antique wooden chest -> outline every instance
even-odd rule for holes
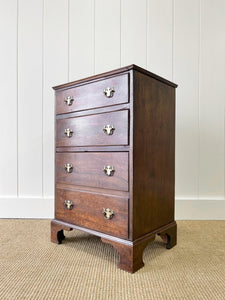
[[[65,237],[62,230],[78,229],[101,237],[102,241],[113,245],[119,253],[120,257],[119,267],[133,273],[143,266],[142,253],[148,243],[154,240],[156,234],[160,235],[167,248],[171,248],[176,245],[176,223],[174,219],[175,134],[175,89],[177,85],[135,65],[130,66],[55,87],[55,109],[56,113],[55,124],[55,218],[51,223],[51,242],[60,243]]]

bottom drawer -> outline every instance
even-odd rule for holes
[[[123,238],[128,238],[128,199],[123,197],[115,196],[109,196],[95,193],[91,193],[76,191],[72,191],[64,189],[56,189],[55,204],[55,215],[56,219],[62,220],[79,226],[84,227],[109,234],[115,236]]]

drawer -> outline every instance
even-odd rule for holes
[[[68,113],[70,112],[82,110],[108,106],[118,104],[127,103],[129,99],[128,74],[117,76],[91,83],[64,90],[60,90],[56,92],[56,114]]]
[[[123,238],[128,238],[128,200],[127,198],[105,195],[77,191],[73,191],[62,189],[56,189],[55,204],[55,215],[56,219],[62,220],[83,227],[106,233]],[[105,208],[105,214],[103,212]]]
[[[56,182],[59,183],[87,186],[94,187],[124,191],[128,191],[128,152],[103,152],[93,153],[77,152],[75,153],[56,153]]]
[[[113,112],[87,116],[71,118],[61,119],[57,119],[56,124],[56,147],[71,146],[87,146],[120,145],[128,145],[128,110],[123,110],[121,111]]]

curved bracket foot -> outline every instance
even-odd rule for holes
[[[133,273],[140,269],[140,268],[144,266],[143,259],[142,261],[143,252],[145,248],[149,242],[154,240],[155,236],[152,237],[142,241],[136,242],[130,242],[126,244],[102,238],[101,239],[104,243],[108,243],[112,245],[118,252],[120,257],[120,260],[118,266],[120,268],[131,273]]]
[[[64,236],[63,230],[71,231],[73,229],[68,226],[58,223],[53,220],[51,222],[51,242],[59,244],[61,244],[63,239],[65,239],[65,234]]]
[[[167,249],[170,249],[174,247],[177,243],[177,227],[176,222],[173,227],[168,228],[168,229],[163,231],[157,234],[162,238],[164,244],[165,244]]]

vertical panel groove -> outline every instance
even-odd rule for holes
[[[103,0],[99,0],[95,2],[95,72],[100,73],[114,69],[120,67],[120,0],[108,1]]]
[[[95,23],[94,19],[95,17],[94,4],[94,0],[78,0],[74,1],[70,1],[69,11],[68,12],[70,16],[69,25],[69,53],[68,51],[69,59],[69,81],[73,81],[81,78],[88,77],[94,74],[94,67],[95,51],[94,47]]]
[[[172,56],[173,42],[172,44],[173,28],[172,0],[160,0],[156,2],[155,0],[148,0],[148,7],[147,5],[148,12],[146,16],[147,20],[146,25],[147,23],[147,67],[153,72],[170,80],[172,80],[172,62],[173,64]]]
[[[120,64],[119,62],[121,68],[121,20],[122,16],[121,9],[122,6],[121,1],[123,0],[120,0]]]
[[[42,161],[43,157],[42,150],[42,91],[43,87],[42,76],[42,31],[43,0],[33,2],[26,0],[19,0],[18,37],[18,138],[19,174],[18,178],[19,182],[19,196],[42,196]]]
[[[94,8],[93,12],[94,10],[93,17],[93,41],[94,45],[93,50],[93,73],[95,74],[96,65],[94,64],[96,64],[95,57],[95,46],[96,48],[95,41],[96,41],[95,38],[95,26],[96,10],[96,5],[95,0],[93,0],[94,2]]]
[[[17,151],[16,149],[17,157],[17,170],[16,174],[17,178],[17,198],[19,195],[19,147],[18,145],[19,141],[18,136],[19,132],[18,127],[19,127],[18,120],[18,36],[19,12],[19,0],[17,0],[17,22],[16,41],[16,82],[16,93],[17,97],[16,106],[17,104],[16,111],[16,125],[17,123],[16,139]]]
[[[148,69],[148,30],[149,26],[148,21],[149,23],[149,19],[148,15],[149,17],[148,10],[148,0],[146,0],[146,69]]]
[[[107,65],[108,57],[105,53],[105,61],[101,60],[104,44],[103,37],[111,34],[104,25],[112,17],[110,28],[118,29],[113,33],[116,41],[112,43],[112,53],[108,52],[111,59],[109,68],[135,63],[178,83],[177,98],[178,121],[177,126],[177,153],[179,169],[179,179],[177,183],[181,196],[199,199],[207,197],[215,198],[225,194],[225,184],[222,186],[225,169],[223,158],[225,146],[225,120],[222,114],[223,100],[221,78],[217,82],[213,73],[211,80],[207,74],[213,71],[225,72],[219,70],[223,63],[221,51],[224,44],[219,42],[218,32],[223,33],[221,29],[223,1],[216,0],[214,5],[208,1],[192,0],[193,6],[189,5],[187,0],[180,1],[172,0],[162,1],[146,0],[122,0],[102,2],[104,6],[114,6],[114,12],[101,11],[101,1],[92,0],[86,1],[56,0],[43,0],[31,3],[27,0],[12,0],[10,6],[3,4],[3,14],[13,8],[14,13],[13,29],[7,26],[4,30],[14,52],[6,52],[7,65],[12,64],[9,79],[3,77],[14,95],[14,110],[13,117],[14,135],[10,136],[11,149],[6,158],[12,166],[9,176],[13,182],[4,184],[1,193],[13,193],[18,197],[26,195],[45,197],[53,194],[53,180],[51,172],[53,172],[53,160],[51,156],[51,146],[53,142],[51,123],[53,96],[51,86],[67,81],[73,80],[96,73]],[[219,168],[219,183],[209,181],[209,173],[215,174]],[[38,176],[28,174],[30,163],[34,163],[38,171]],[[215,100],[210,93],[209,79],[219,88],[215,90]],[[210,142],[210,127],[212,127],[211,136],[221,133],[217,140],[213,138],[210,147],[206,147]],[[35,124],[33,134],[30,124],[32,120],[32,105],[33,105]],[[189,139],[192,153],[181,146]],[[38,150],[31,146],[34,138],[38,141]],[[76,13],[78,17],[81,11],[81,18],[77,22]],[[211,45],[212,40],[212,51],[206,49]],[[32,155],[38,156],[38,163]],[[29,64],[34,64],[34,72]],[[29,81],[34,87],[32,92]],[[26,89],[33,98],[29,98]],[[219,139],[219,147],[215,146]],[[105,13],[110,15],[105,19]],[[64,16],[60,19],[62,11]],[[208,63],[211,70],[206,67]],[[207,25],[208,20],[212,25]],[[7,103],[4,109],[8,109]],[[55,7],[56,13],[52,12]],[[85,41],[86,34],[88,42]]]
[[[67,60],[68,68],[68,81],[70,81],[70,0],[68,0],[68,62]]]
[[[225,45],[223,37],[224,35],[225,21],[224,17],[225,11],[225,4],[224,0],[218,0],[212,1],[208,0],[201,2],[201,42],[200,65],[200,109],[199,122],[200,126],[199,131],[200,136],[199,176],[199,195],[202,197],[224,197],[224,123],[224,110],[225,88],[224,84],[225,70],[225,61],[224,59]]]
[[[198,150],[198,74],[199,52],[198,46],[199,44],[199,4],[194,0],[189,1],[183,0],[174,1],[174,22],[173,29],[174,33],[173,58],[173,79],[178,82],[176,110],[176,196],[180,197],[188,195],[197,198],[198,196]]]
[[[171,74],[172,82],[174,79],[174,35],[175,21],[175,17],[174,19],[175,14],[174,9],[175,11],[175,5],[174,0],[172,0],[172,34],[171,38],[172,42],[172,63],[171,67],[172,67]]]
[[[44,125],[43,123],[44,109],[43,105],[44,99],[43,100],[44,94],[44,10],[45,0],[42,0],[42,90],[41,109],[42,113],[41,117],[42,131],[42,191],[41,193],[43,198],[44,194],[44,163],[43,159],[44,147]]]
[[[43,134],[44,132],[43,141],[43,190],[44,198],[53,197],[54,193],[54,93],[52,87],[68,80],[68,24],[68,0],[45,0],[44,3],[43,25],[44,23],[43,61],[44,65],[43,70]]]
[[[122,65],[136,64],[141,67],[146,68],[146,30],[147,30],[146,25],[146,0],[123,0],[122,2],[121,15],[122,13],[121,24],[121,59]]]
[[[198,122],[197,120],[198,124],[198,146],[197,144],[198,150],[198,157],[197,162],[198,160],[197,173],[197,198],[199,199],[200,196],[199,191],[199,186],[200,182],[199,178],[200,172],[200,95],[200,87],[201,79],[200,75],[201,65],[201,0],[199,0],[199,43],[198,64]]]

